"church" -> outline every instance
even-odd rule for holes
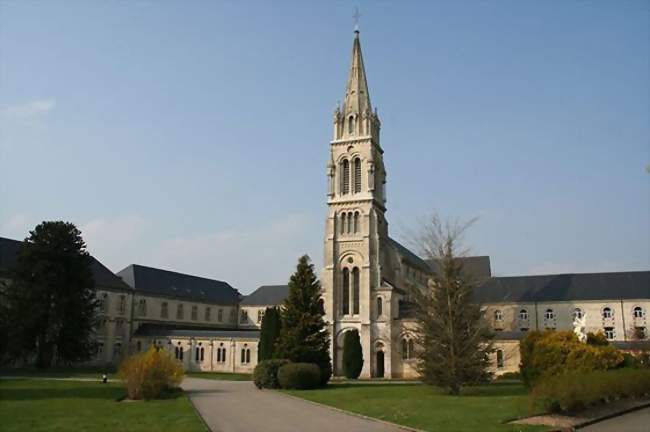
[[[371,103],[359,32],[355,31],[349,72],[343,104],[334,110],[332,138],[329,145],[323,268],[320,278],[327,321],[331,338],[331,354],[335,375],[342,375],[342,349],[345,332],[355,329],[359,332],[364,360],[361,378],[417,378],[415,335],[416,325],[408,295],[411,289],[424,289],[436,269],[436,263],[424,260],[389,236],[386,194],[386,169],[380,136],[381,122]],[[95,333],[100,348],[92,365],[117,364],[124,356],[152,345],[168,350],[188,370],[250,373],[257,363],[259,328],[266,308],[281,305],[288,293],[287,285],[262,286],[246,297],[227,282],[134,264],[114,273],[93,258],[92,270],[99,300],[101,321]],[[584,320],[586,331],[603,333],[614,344],[624,349],[633,349],[640,339],[648,339],[647,314],[650,307],[650,271],[498,277],[492,277],[489,256],[465,257],[464,265],[486,282],[475,290],[476,299],[484,306],[487,318],[495,331],[495,348],[491,369],[496,374],[518,371],[520,341],[527,331],[549,329],[572,330],[574,319]],[[0,237],[0,289],[10,289],[9,274],[21,242]]]

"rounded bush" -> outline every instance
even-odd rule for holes
[[[278,381],[281,388],[286,389],[298,389],[302,390],[307,389],[313,389],[319,387],[321,376],[320,368],[316,364],[310,363],[289,363],[279,368],[278,373]]]
[[[130,399],[155,399],[161,397],[165,391],[179,386],[183,376],[183,369],[180,363],[172,357],[170,353],[166,351],[152,346],[146,352],[135,354],[127,358],[122,362],[118,374],[125,388]]]
[[[276,389],[281,387],[278,381],[278,370],[283,366],[289,363],[289,361],[284,359],[267,359],[258,363],[254,370],[253,375],[254,384],[260,389],[265,388]]]

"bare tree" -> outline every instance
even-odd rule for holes
[[[473,291],[481,282],[477,276],[463,269],[463,258],[467,252],[462,246],[463,234],[475,220],[464,223],[457,221],[442,222],[435,213],[412,239],[421,254],[430,261],[437,264],[437,270],[425,289],[412,289],[410,293],[416,312],[419,352],[419,371],[424,382],[444,387],[452,394],[458,394],[464,385],[479,383],[489,379],[491,375],[488,371],[489,356],[493,349],[491,340],[492,333],[485,319],[481,306],[473,300]]]

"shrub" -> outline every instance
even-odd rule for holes
[[[145,352],[133,355],[125,359],[121,365],[118,374],[127,391],[127,394],[130,399],[154,399],[160,397],[164,391],[178,386],[182,380],[183,376],[183,370],[181,364],[177,361],[166,351],[158,349],[152,346]]]
[[[343,352],[343,367],[345,376],[350,379],[356,379],[360,374],[363,364],[363,360],[362,349],[358,332],[357,330],[352,330],[345,333],[344,337]]]
[[[253,376],[254,384],[260,389],[265,388],[276,389],[280,387],[278,380],[278,370],[283,366],[289,363],[289,361],[284,359],[268,359],[260,362],[254,369]]]
[[[520,380],[522,379],[521,374],[520,372],[506,372],[496,377],[495,380]]]
[[[596,344],[592,345],[581,343],[573,333],[568,331],[550,331],[540,332],[534,331],[527,335],[520,345],[521,363],[520,368],[524,384],[531,389],[540,379],[562,374],[567,371],[582,371],[605,370],[615,368],[621,365],[624,360],[623,354],[613,346]]]
[[[643,398],[650,394],[650,370],[642,369],[623,368],[609,371],[572,371],[542,380],[533,390],[531,394],[531,403],[550,412],[573,412],[613,400],[627,398]]]
[[[289,363],[279,368],[278,374],[278,381],[282,389],[311,389],[316,388],[320,385],[321,377],[320,369],[317,364],[309,363]]]
[[[606,337],[602,331],[598,331],[597,333],[589,332],[587,334],[587,341],[586,341],[588,345],[602,346],[606,346],[610,344]]]

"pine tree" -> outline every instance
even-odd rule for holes
[[[438,263],[438,270],[425,291],[412,290],[412,295],[417,313],[419,360],[419,371],[424,382],[444,387],[452,394],[458,394],[463,385],[479,383],[488,379],[489,354],[493,351],[491,340],[492,335],[485,319],[480,305],[473,301],[473,291],[481,283],[473,275],[463,269],[463,261],[456,253],[460,236],[467,227],[456,224],[442,224],[435,215],[430,224],[426,226],[420,239],[421,247],[428,258],[433,259]]]
[[[350,379],[356,379],[360,375],[364,361],[362,351],[359,334],[357,330],[346,331],[344,336],[343,355],[343,367],[345,376]]]
[[[9,354],[12,359],[34,360],[38,368],[50,367],[53,363],[66,364],[88,360],[95,354],[96,346],[93,337],[98,303],[95,296],[91,265],[92,259],[88,253],[80,232],[73,224],[62,222],[42,222],[32,231],[19,250],[16,264],[10,275],[11,283],[6,291],[7,308],[11,326],[9,330]]]
[[[262,319],[258,355],[258,361],[274,358],[276,358],[276,343],[281,330],[281,317],[279,309],[275,307],[267,308]]]
[[[321,371],[321,384],[325,385],[330,378],[332,369],[329,351],[330,340],[324,319],[324,309],[321,297],[321,288],[309,258],[306,254],[300,258],[295,273],[291,276],[289,284],[289,294],[283,305],[282,318],[282,330],[277,343],[277,354],[279,358],[285,358],[293,362],[316,363]]]

